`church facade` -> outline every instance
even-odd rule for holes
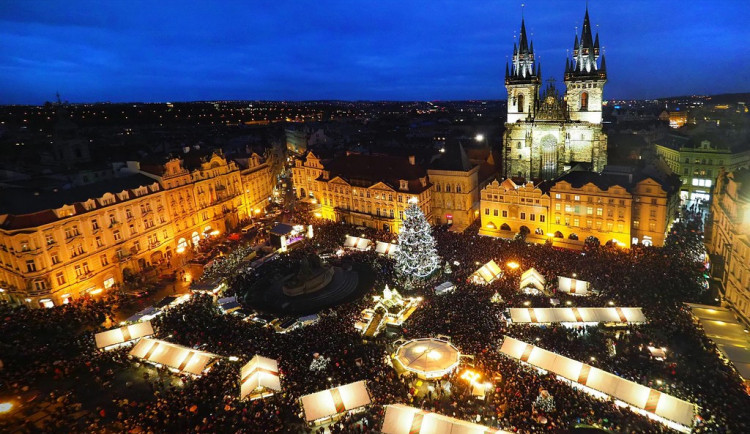
[[[565,89],[563,94],[558,90],[553,80],[549,80],[546,87],[542,89],[541,66],[535,57],[533,43],[527,39],[525,24],[522,20],[519,42],[514,45],[512,64],[506,64],[505,84],[508,93],[507,116],[505,127],[503,159],[503,173],[505,177],[520,177],[529,180],[552,180],[576,164],[583,163],[599,173],[607,163],[607,136],[602,131],[602,111],[603,89],[607,79],[605,59],[600,55],[599,36],[593,38],[587,9],[580,38],[576,34],[572,58],[566,59],[564,78]]]

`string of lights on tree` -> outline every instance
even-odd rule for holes
[[[439,268],[441,262],[437,253],[430,226],[422,211],[417,205],[417,201],[413,197],[404,212],[404,220],[398,236],[399,248],[395,256],[397,271],[403,276],[421,279],[429,276]]]

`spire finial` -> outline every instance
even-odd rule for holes
[[[521,3],[521,7],[522,21],[524,18],[524,12],[525,4],[523,3]]]

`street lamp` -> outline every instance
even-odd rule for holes
[[[479,133],[477,135],[476,133],[475,139],[477,142],[481,142],[484,141],[485,138],[483,134]]]

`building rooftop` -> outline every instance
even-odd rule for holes
[[[431,185],[422,186],[420,179],[427,176],[426,170],[422,167],[411,163],[409,158],[384,155],[349,154],[324,163],[325,169],[331,173],[329,179],[339,176],[354,185],[368,187],[382,181],[396,190],[400,190],[400,180],[408,180],[408,193],[419,193]]]
[[[0,226],[5,229],[17,229],[35,226],[53,221],[57,219],[56,213],[50,211],[66,205],[76,205],[91,199],[102,197],[106,193],[116,193],[154,184],[155,180],[139,173],[81,186],[69,189],[59,189],[55,191],[42,191],[37,189],[21,188],[12,188],[0,190],[0,215],[10,215]],[[81,212],[85,211],[82,206],[77,206]]]

